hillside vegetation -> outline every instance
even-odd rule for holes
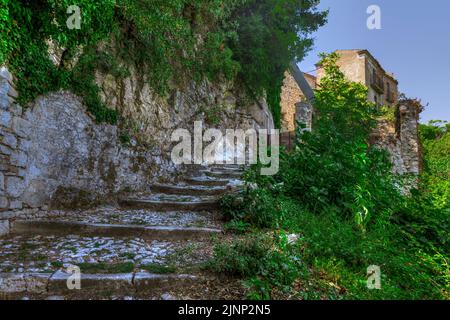
[[[402,188],[411,178],[392,175],[390,160],[385,152],[369,145],[367,141],[378,116],[375,106],[366,100],[367,89],[363,85],[347,81],[336,64],[337,55],[324,56],[323,64],[326,74],[316,95],[315,107],[318,114],[311,132],[299,130],[296,149],[282,156],[279,174],[268,178],[257,175],[258,167],[247,172],[248,187],[242,193],[224,198],[222,204],[228,218],[228,230],[236,234],[236,240],[216,246],[215,259],[211,266],[214,270],[243,278],[250,298],[337,299],[448,299],[450,291],[449,246],[450,213],[449,196],[450,154],[447,128],[423,126],[421,131],[424,144],[425,170],[416,189],[406,196]],[[379,266],[381,271],[381,290],[367,289],[367,268],[372,265]]]
[[[124,0],[76,0],[0,0],[0,64],[8,64],[18,80],[17,86],[20,94],[20,102],[25,104],[41,94],[62,88],[69,89],[82,96],[89,110],[99,122],[117,122],[117,113],[101,103],[94,75],[96,70],[111,74],[116,77],[126,77],[129,65],[143,71],[146,81],[162,96],[179,83],[187,80],[240,81],[251,98],[261,97],[266,91],[277,124],[280,116],[279,97],[284,72],[291,60],[300,61],[313,44],[309,34],[325,23],[326,13],[317,11],[318,0],[150,0],[146,1]],[[66,11],[72,5],[77,5],[81,11],[80,29],[68,29],[66,22],[73,16]],[[63,49],[60,63],[54,66],[49,57],[49,46]]]

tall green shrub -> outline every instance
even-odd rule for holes
[[[291,61],[299,62],[312,47],[313,41],[310,35],[326,22],[327,11],[320,12],[317,8],[319,0],[244,0],[242,5],[237,7],[232,14],[232,19],[237,25],[237,37],[233,39],[230,45],[242,68],[240,75],[241,78],[255,95],[260,96],[267,92],[270,107],[275,119],[276,124],[279,125],[280,109],[278,98],[285,72],[288,68]]]

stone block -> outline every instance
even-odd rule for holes
[[[5,80],[7,79],[0,78],[0,96],[7,96],[11,86],[9,82],[9,81]]]
[[[10,97],[9,97],[6,95],[4,95],[0,93],[0,109],[4,109],[4,110],[8,109],[8,108],[10,104]]]
[[[13,114],[20,117],[21,115],[22,117],[22,107],[20,105],[13,103],[13,100],[9,97],[8,97],[10,100],[10,110],[12,113]]]
[[[49,188],[51,189],[52,182],[48,182],[47,180],[40,180],[32,180],[28,186],[26,191],[24,193],[21,198],[29,207],[36,208],[43,206],[50,198],[50,193]]]
[[[22,201],[16,200],[14,200],[10,202],[9,208],[12,210],[19,210],[23,208],[23,204]]]
[[[18,93],[13,86],[10,86],[10,88],[8,94],[8,95],[14,99],[16,99],[18,97]]]
[[[10,228],[9,221],[7,220],[0,220],[0,236],[2,236],[6,235],[10,232]]]
[[[5,186],[4,181],[4,175],[1,171],[0,174],[0,190],[4,190]]]
[[[17,217],[17,214],[15,212],[11,211],[3,211],[1,212],[0,213],[0,220],[5,220],[15,218]]]
[[[27,170],[25,169],[19,168],[17,175],[20,177],[25,178],[27,174]]]
[[[25,185],[24,180],[18,177],[10,176],[12,177],[7,177],[6,184],[6,188],[7,194],[15,198],[19,198],[23,193],[25,189]]]
[[[4,66],[1,66],[0,69],[0,78],[4,79],[11,83],[13,82],[13,78],[11,74],[8,69]]]
[[[19,168],[15,167],[17,166],[13,166],[9,164],[5,167],[7,168],[3,171],[7,171],[5,172],[4,173],[5,177],[8,176],[17,176],[18,174]]]
[[[12,134],[7,132],[3,132],[3,137],[1,142],[5,145],[11,147],[12,149],[16,149],[17,147],[17,138]]]
[[[4,126],[5,127],[10,128],[12,121],[12,117],[10,113],[10,112],[2,110],[1,112],[0,110],[0,125]]]
[[[12,152],[10,148],[6,146],[2,145],[0,145],[0,154],[7,155],[11,155]]]
[[[0,291],[7,293],[26,293],[43,294],[47,292],[48,280],[51,274],[47,274],[43,273],[42,274],[24,273],[7,273],[1,275],[0,280]]]
[[[25,152],[21,151],[15,151],[14,153],[13,151],[10,157],[10,164],[18,167],[26,167],[26,166],[28,159],[28,158]]]
[[[3,209],[8,208],[9,206],[9,202],[7,198],[8,197],[2,196],[0,196],[0,208]]]
[[[20,139],[18,145],[19,150],[25,151],[29,151],[31,146],[31,142],[28,140],[24,139]]]
[[[31,123],[19,117],[14,117],[12,120],[12,128],[13,130],[19,137],[26,138],[30,135],[31,131]]]

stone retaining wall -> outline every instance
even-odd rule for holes
[[[205,120],[205,126],[221,129],[273,128],[273,120],[265,102],[239,107],[239,96],[226,86],[204,84],[199,87],[187,87],[184,92],[177,91],[167,101],[156,97],[148,86],[134,87],[136,75],[132,75],[129,80],[107,82],[99,76],[99,83],[104,101],[117,110],[122,120],[117,126],[96,123],[86,110],[79,97],[69,92],[61,91],[39,97],[25,109],[16,103],[17,96],[13,76],[2,66],[0,77],[0,235],[7,232],[10,219],[32,217],[51,208],[91,207],[101,202],[114,202],[121,192],[144,191],[154,182],[166,182],[176,180],[186,168],[175,166],[170,158],[171,145],[170,138],[172,130],[179,128],[189,129],[197,120]],[[208,118],[214,119],[215,114],[208,115],[216,104],[220,107],[217,124],[208,123]],[[136,137],[130,134],[128,142],[121,139],[123,132],[136,133]]]
[[[132,140],[130,146],[121,145],[117,126],[98,124],[87,114],[79,98],[68,92],[59,92],[38,98],[32,106],[25,110],[14,101],[17,95],[13,82],[13,78],[6,68],[2,68],[0,75],[0,161],[0,234],[5,233],[9,227],[8,219],[27,216],[51,206],[62,207],[76,205],[88,205],[108,200],[108,197],[124,190],[144,190],[152,181],[173,179],[176,169],[169,159],[156,150],[134,146]]]

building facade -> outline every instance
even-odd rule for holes
[[[368,100],[375,103],[379,106],[395,106],[398,102],[398,82],[392,73],[387,72],[368,50],[337,50],[336,52],[339,56],[337,63],[340,69],[344,74],[348,80],[364,84],[368,89]],[[324,70],[318,64],[316,83],[320,85],[320,81],[324,74]]]
[[[368,88],[368,100],[375,103],[377,107],[386,106],[395,110],[396,117],[395,121],[380,120],[377,128],[371,136],[371,143],[386,149],[391,155],[394,166],[394,172],[402,174],[418,174],[421,169],[421,154],[418,133],[418,123],[421,110],[420,102],[413,100],[405,100],[399,101],[398,82],[392,73],[387,72],[373,55],[368,50],[336,50],[339,57],[337,64],[348,80],[361,83]],[[281,98],[281,114],[282,118],[281,125],[282,136],[281,144],[290,150],[295,139],[295,131],[297,122],[305,124],[308,129],[312,127],[313,110],[311,104],[307,102],[305,96],[292,75],[286,72]],[[325,74],[324,69],[317,63],[317,76],[304,73],[306,79],[312,89],[320,88],[320,83]]]

